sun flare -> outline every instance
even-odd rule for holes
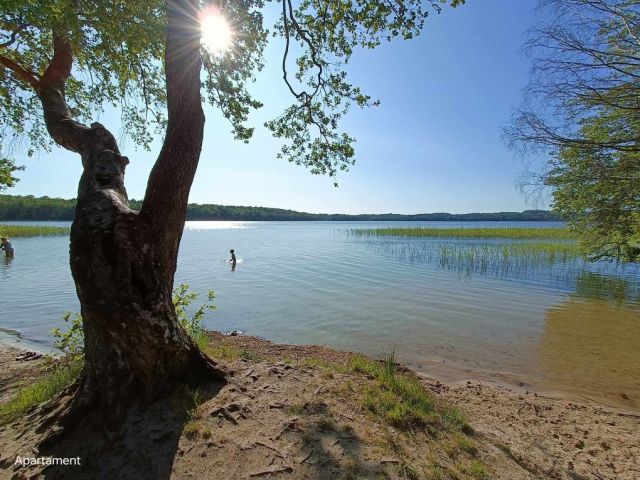
[[[204,16],[201,21],[201,41],[204,47],[210,52],[216,54],[221,54],[230,47],[232,38],[232,30],[223,15],[216,13],[212,13]]]

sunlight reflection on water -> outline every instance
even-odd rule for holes
[[[185,225],[185,230],[222,230],[245,229],[252,228],[252,224],[257,222],[237,221],[188,221]]]

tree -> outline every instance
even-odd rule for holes
[[[0,191],[8,187],[12,187],[19,179],[12,175],[17,171],[23,170],[24,167],[16,165],[11,159],[5,158],[1,156],[1,146],[0,149]]]
[[[551,187],[554,199],[554,208],[568,220],[570,226],[579,237],[583,252],[591,258],[615,258],[631,261],[640,261],[640,91],[640,4],[633,0],[541,0],[540,5],[549,19],[531,30],[526,49],[533,59],[533,73],[522,108],[517,111],[506,133],[515,148],[549,152],[551,158],[542,174],[531,176],[531,184]]]
[[[549,164],[550,168],[544,177],[545,184],[553,188],[555,207],[569,219],[571,228],[577,235],[583,253],[593,259],[610,258],[633,262],[640,262],[640,153],[621,149],[570,145],[560,148]],[[604,108],[598,116],[583,121],[580,130],[581,139],[594,144],[609,142],[621,133],[628,131],[640,135],[640,123],[631,123],[630,115]]]
[[[0,83],[2,135],[27,136],[31,154],[37,147],[50,148],[51,141],[80,155],[83,167],[71,237],[71,269],[80,301],[85,341],[85,367],[61,423],[70,425],[87,408],[103,414],[102,418],[118,418],[132,399],[148,400],[180,382],[225,377],[225,370],[205,356],[178,324],[171,297],[178,250],[185,219],[188,195],[199,160],[204,126],[200,87],[231,123],[236,138],[247,141],[254,130],[244,125],[250,109],[261,106],[244,87],[262,65],[261,54],[267,38],[262,15],[264,0],[240,0],[202,6],[199,0],[116,0],[108,2],[89,0],[3,0],[0,17]],[[431,6],[438,12],[443,0],[335,1],[304,0],[296,7],[284,0],[275,34],[284,37],[283,78],[295,101],[281,116],[266,125],[287,142],[281,155],[318,173],[333,175],[353,162],[353,138],[338,131],[338,121],[351,105],[365,106],[374,103],[347,79],[344,68],[355,48],[372,48],[394,37],[410,38],[420,33]],[[164,142],[149,179],[140,211],[130,209],[123,179],[129,159],[121,154],[114,136],[100,123],[84,124],[104,103],[120,103],[124,125],[138,143],[148,147],[154,128],[166,131]],[[223,14],[234,27],[234,46],[223,54],[208,51],[200,45],[200,17]],[[295,81],[290,80],[288,56],[291,44],[298,44]]]

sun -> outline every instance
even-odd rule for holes
[[[218,13],[207,13],[201,20],[201,40],[202,44],[210,53],[221,54],[230,47],[232,38],[232,31],[224,16]]]

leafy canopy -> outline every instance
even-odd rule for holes
[[[13,176],[16,171],[23,170],[24,167],[16,165],[11,159],[5,158],[1,156],[1,147],[0,150],[0,191],[8,187],[12,187],[19,179]]]
[[[640,262],[640,151],[632,151],[601,148],[596,146],[582,147],[567,145],[559,150],[552,158],[549,170],[545,177],[545,183],[554,189],[554,208],[569,220],[570,227],[577,234],[582,252],[593,259],[614,258],[625,261]],[[622,133],[640,137],[640,117],[631,115],[621,110],[608,109],[597,115],[581,122],[580,136],[591,145],[611,142]]]
[[[284,38],[285,48],[282,59],[283,77],[292,95],[292,104],[277,118],[265,124],[284,143],[280,156],[309,168],[313,173],[334,176],[338,170],[346,170],[354,161],[354,139],[339,128],[339,121],[353,104],[362,107],[378,104],[347,80],[346,66],[356,48],[370,49],[396,37],[411,39],[419,34],[429,13],[440,9],[449,0],[391,0],[383,2],[367,0],[302,0],[294,5],[291,1],[236,0],[203,5],[203,9],[218,7],[232,27],[234,34],[231,48],[219,55],[202,50],[205,74],[202,83],[206,98],[230,121],[235,138],[248,142],[254,131],[247,123],[249,112],[263,105],[247,91],[247,84],[263,66],[263,53],[270,31],[264,24],[263,10],[272,2],[281,10],[279,21],[270,29],[273,36]],[[66,86],[67,102],[79,121],[88,122],[107,105],[120,106],[124,130],[138,144],[148,149],[154,134],[163,131],[166,121],[166,97],[163,66],[165,11],[161,0],[0,0],[0,141],[27,137],[30,156],[38,148],[50,149],[52,143],[45,128],[39,101],[24,75],[37,79],[44,73],[52,54],[53,30],[70,40],[75,58],[73,73]],[[465,0],[450,0],[454,8]]]
[[[540,5],[546,9],[548,19],[533,29],[527,47],[533,59],[533,73],[523,105],[506,132],[509,139],[518,147],[540,149],[550,154],[550,160],[542,174],[532,176],[534,185],[550,186],[553,192],[554,207],[567,221],[579,239],[583,253],[592,258],[613,258],[630,261],[640,261],[640,84],[640,5],[637,0],[540,0]]]

